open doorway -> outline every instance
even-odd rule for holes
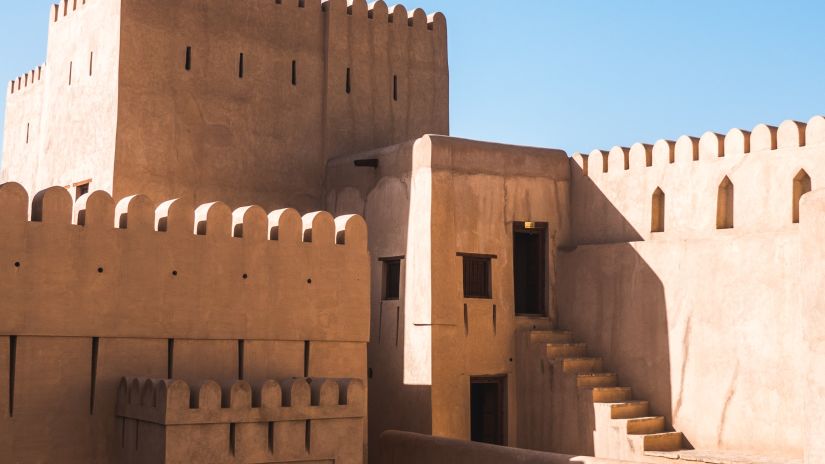
[[[470,397],[471,409],[471,441],[506,446],[506,417],[506,406],[507,402],[506,393],[506,376],[498,376],[494,377],[471,377],[471,388]]]
[[[547,289],[546,285],[547,263],[547,223],[523,222],[515,222],[514,226],[513,243],[513,255],[515,311],[517,315],[537,316],[546,316]]]

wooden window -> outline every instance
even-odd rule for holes
[[[464,298],[477,298],[488,299],[492,298],[491,281],[491,256],[481,255],[475,255],[463,254],[463,261]]]
[[[87,181],[75,184],[75,200],[79,199],[81,196],[89,192],[90,188],[90,181]]]
[[[400,280],[401,258],[389,258],[383,260],[383,300],[398,300],[400,297]]]

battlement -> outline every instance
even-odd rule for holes
[[[71,15],[81,9],[86,5],[87,1],[91,2],[92,0],[63,0],[52,6],[52,18],[55,23]]]
[[[300,216],[293,208],[267,212],[253,205],[233,211],[220,201],[194,207],[181,199],[165,201],[156,207],[145,195],[129,196],[116,203],[102,190],[85,194],[74,203],[66,188],[53,187],[37,193],[29,206],[27,192],[17,183],[0,184],[0,254],[11,261],[0,267],[0,291],[6,292],[0,332],[48,335],[212,339],[303,340],[367,341],[369,277],[366,224],[360,216],[351,215],[335,218],[323,211]],[[63,313],[71,307],[72,318],[54,318],[55,312]]]
[[[10,81],[9,91],[9,95],[19,94],[20,93],[40,82],[43,76],[43,70],[45,67],[45,63],[19,77]]]
[[[282,422],[288,421],[328,419],[361,418],[366,416],[366,388],[360,379],[338,379],[296,378],[266,381],[254,386],[243,380],[235,382],[227,392],[223,392],[218,382],[206,381],[193,389],[183,380],[123,378],[118,389],[117,416],[163,425],[179,425]]]
[[[613,175],[619,172],[634,171],[651,167],[657,168],[672,165],[680,166],[695,161],[706,161],[722,158],[738,158],[748,154],[825,144],[825,116],[815,116],[807,123],[789,120],[782,122],[778,127],[760,124],[750,131],[739,129],[732,129],[725,135],[711,132],[707,132],[699,137],[683,135],[675,141],[667,140],[660,140],[653,144],[636,143],[630,147],[614,147],[608,151],[602,150],[595,150],[588,154],[575,153],[572,158],[585,176],[596,178],[606,174]]]

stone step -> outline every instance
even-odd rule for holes
[[[602,370],[603,362],[602,358],[587,358],[584,357],[580,358],[566,358],[561,360],[563,373],[584,373],[597,372]]]
[[[585,356],[587,351],[587,345],[584,343],[548,343],[546,346],[546,355],[549,359],[572,358]]]
[[[627,419],[626,430],[628,435],[645,435],[661,433],[665,431],[665,419],[661,416],[653,416],[649,417],[644,417]]]
[[[598,387],[593,389],[592,397],[594,403],[615,403],[628,401],[632,399],[632,391],[630,387]]]
[[[647,452],[661,452],[678,451],[682,449],[684,445],[683,440],[683,434],[680,432],[664,432],[660,433],[641,435],[634,435],[627,437],[634,442],[635,448]]]
[[[532,330],[529,337],[531,343],[571,343],[573,340],[573,333],[568,331],[544,330]]]
[[[618,379],[616,373],[582,373],[577,375],[577,387],[582,388],[611,387],[618,385]]]
[[[649,405],[648,401],[640,401],[629,401],[610,404],[611,419],[626,419],[647,417],[649,414]]]

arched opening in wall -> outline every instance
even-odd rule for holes
[[[793,181],[793,202],[792,206],[793,210],[793,223],[799,223],[800,217],[800,201],[802,196],[812,190],[811,179],[804,169],[798,172]]]
[[[665,195],[661,188],[657,188],[652,197],[651,232],[665,232]]]
[[[717,212],[717,229],[730,229],[734,227],[734,186],[730,179],[726,176],[722,181],[718,189]]]

